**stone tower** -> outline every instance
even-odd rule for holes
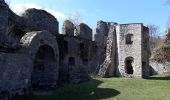
[[[150,56],[149,49],[149,44],[148,46],[149,39],[148,28],[143,26],[144,25],[140,23],[137,23],[133,24],[122,24],[118,25],[116,29],[117,33],[118,52],[118,67],[116,73],[118,76],[129,77],[135,77],[139,78],[148,76],[149,68],[149,54]]]

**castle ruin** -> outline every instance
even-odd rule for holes
[[[149,31],[147,27],[143,26],[143,24],[141,23],[124,24],[110,23],[110,29],[108,33],[107,44],[106,55],[105,59],[103,63],[100,67],[99,75],[105,77],[115,76],[132,77],[145,77],[149,76],[149,59],[150,55],[149,46]]]
[[[108,22],[98,21],[96,31],[93,41],[93,36],[92,29],[87,25],[83,23],[76,27],[77,33],[75,33],[75,26],[71,21],[67,20],[63,23],[62,34],[59,34],[58,27],[58,22],[56,18],[47,12],[43,10],[35,9],[29,9],[24,12],[21,16],[16,15],[13,11],[9,9],[8,5],[3,1],[5,0],[0,0],[0,70],[0,98],[7,95],[9,96],[13,96],[17,94],[23,94],[26,90],[33,89],[47,89],[56,88],[60,84],[64,82],[75,83],[75,84],[86,81],[90,79],[89,74],[99,72],[99,76],[106,77],[117,76],[133,78],[135,77],[140,78],[149,76],[149,59],[150,53],[148,45],[149,38],[148,29],[142,23],[126,24],[119,24],[112,22]]]

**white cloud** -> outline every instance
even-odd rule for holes
[[[42,9],[45,10],[50,13],[58,19],[61,19],[62,20],[66,18],[66,17],[63,13],[47,8],[43,7],[33,3],[18,3],[20,4],[12,5],[11,4],[11,9],[16,13],[20,15],[21,14],[26,10],[30,8]]]

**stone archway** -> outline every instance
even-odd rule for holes
[[[56,83],[57,85],[55,75],[56,74],[55,71],[55,61],[54,52],[52,48],[50,46],[46,45],[42,45],[37,52],[35,57],[33,70],[31,80],[32,83],[31,84],[34,89],[41,89],[55,87]]]
[[[34,64],[30,68],[31,71],[29,75],[31,83],[32,83],[31,85],[36,88],[48,88],[46,89],[53,87],[57,84],[58,78],[59,59],[59,53],[57,41],[55,36],[47,31],[36,31],[34,32],[26,33],[22,38],[20,42],[22,47],[21,51],[20,52],[25,54],[28,55]]]
[[[125,73],[128,74],[133,74],[134,73],[133,66],[134,58],[132,57],[127,57],[125,60]]]

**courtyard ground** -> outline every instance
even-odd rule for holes
[[[22,100],[170,100],[170,74],[166,74],[164,75],[160,75],[151,77],[148,79],[135,79],[115,78],[94,78],[92,79],[88,82],[82,83],[78,85],[75,85],[67,84],[60,88],[51,95],[49,96],[26,96],[19,98]]]

